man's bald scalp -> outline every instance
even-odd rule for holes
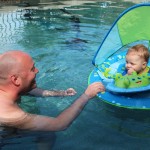
[[[26,55],[27,57],[27,54],[21,51],[14,50],[12,51],[8,51],[0,55],[0,81],[5,80],[7,79],[9,75],[14,74],[20,73],[19,72],[19,71],[21,68],[21,63],[20,63],[22,59],[23,58],[21,57]]]

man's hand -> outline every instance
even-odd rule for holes
[[[104,85],[100,82],[95,82],[91,84],[90,84],[86,90],[85,93],[89,98],[93,98],[95,96],[100,92],[104,92],[105,90],[105,89]]]
[[[72,96],[76,94],[77,92],[72,88],[68,88],[65,92],[65,96]]]

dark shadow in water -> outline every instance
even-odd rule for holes
[[[32,17],[32,10],[30,9],[24,9],[25,13],[23,14],[23,18],[30,21],[30,20],[34,19]]]
[[[131,136],[134,137],[146,138],[150,138],[150,117],[149,119],[150,114],[150,110],[131,109],[114,106],[106,103],[104,105],[106,112],[109,116],[111,118],[113,118],[111,122],[110,120],[110,124],[111,128],[118,130],[118,131]]]
[[[108,113],[118,118],[125,119],[132,119],[138,121],[143,121],[148,119],[150,115],[150,110],[138,109],[132,109],[120,107],[114,106],[107,103],[104,104],[107,112]]]
[[[55,143],[56,137],[55,132],[53,132],[31,131],[20,130],[13,128],[4,127],[0,127],[0,149],[3,150],[15,149],[16,150],[26,149],[39,150],[51,150]]]
[[[79,17],[74,15],[64,8],[62,9],[60,9],[63,13],[68,14],[70,15],[70,19],[69,17],[70,22],[72,22],[72,26],[74,31],[76,31],[76,37],[75,38],[71,40],[67,40],[66,43],[66,44],[81,43],[88,43],[88,41],[80,38],[80,35],[79,35],[81,31],[80,30],[80,24],[81,22]]]

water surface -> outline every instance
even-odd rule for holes
[[[26,96],[22,98],[21,105],[26,111],[55,117],[72,103],[76,98],[80,96],[87,86],[88,76],[94,67],[91,62],[102,40],[118,15],[127,8],[134,5],[136,1],[104,1],[96,0],[94,1],[59,1],[51,2],[48,4],[42,4],[37,7],[27,8],[14,8],[9,11],[5,11],[4,7],[0,8],[0,38],[1,52],[14,49],[19,49],[31,54],[36,64],[40,71],[37,77],[37,82],[39,87],[47,89],[58,89],[62,90],[71,87],[75,88],[77,92],[77,95],[72,97],[52,97],[44,98],[28,97]],[[2,147],[4,149],[15,149],[27,148],[33,150],[43,149],[66,150],[127,150],[125,149],[133,150],[142,149],[149,150],[150,142],[150,125],[148,112],[137,111],[115,108],[111,108],[99,99],[93,98],[86,106],[81,114],[66,131],[58,132],[51,136],[51,132],[36,139],[37,135],[31,133],[23,134],[23,137],[18,138],[14,136],[8,139]]]

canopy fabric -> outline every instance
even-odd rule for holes
[[[93,62],[91,62],[95,65],[98,65],[105,61],[105,59],[109,58],[109,56],[110,56],[116,52],[121,48],[126,45],[134,42],[142,40],[147,41],[149,42],[150,40],[150,3],[142,3],[144,4],[139,4],[132,7],[123,12],[114,23],[108,32],[94,57]]]

